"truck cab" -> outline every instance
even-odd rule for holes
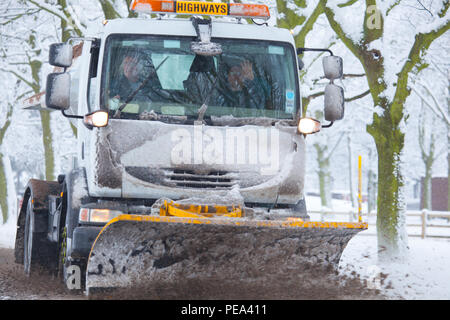
[[[222,46],[222,54],[214,56],[196,55],[189,47],[197,39],[197,35],[191,21],[186,19],[170,20],[126,20],[108,21],[101,37],[87,44],[83,51],[83,70],[90,70],[89,65],[98,65],[96,76],[88,78],[88,74],[81,75],[79,83],[78,109],[81,114],[88,114],[100,109],[109,113],[108,125],[102,128],[88,129],[82,122],[78,122],[80,149],[78,154],[79,166],[85,167],[90,197],[101,197],[157,199],[164,197],[175,199],[204,196],[206,191],[223,195],[237,187],[246,203],[268,205],[276,203],[295,206],[303,197],[304,153],[304,137],[297,132],[297,124],[301,109],[297,59],[292,35],[285,29],[221,22],[213,22],[211,39]],[[130,56],[140,60],[136,66],[141,69],[136,81],[132,82],[123,75],[123,60]],[[90,52],[93,44],[100,46],[98,56]],[[147,74],[151,79],[139,89]],[[203,105],[206,109],[199,120],[199,111]]]

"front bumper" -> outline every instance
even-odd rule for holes
[[[74,258],[87,258],[95,241],[95,240],[102,229],[102,227],[86,226],[80,226],[75,228],[73,233],[72,246],[71,256]]]

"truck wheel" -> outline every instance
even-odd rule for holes
[[[34,240],[34,214],[32,211],[30,198],[28,201],[26,213],[24,235],[24,270],[26,275],[30,275],[36,268],[37,253],[36,246],[33,242]]]
[[[36,271],[54,272],[56,264],[56,248],[54,244],[49,242],[46,238],[46,233],[36,231],[36,218],[32,206],[32,198],[30,197],[27,203],[24,230],[24,253],[23,257],[25,274],[29,276]]]

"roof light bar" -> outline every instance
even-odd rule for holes
[[[270,14],[269,9],[267,5],[255,4],[244,4],[236,3],[232,4],[213,2],[189,1],[178,1],[156,0],[133,0],[130,5],[130,10],[137,12],[150,13],[169,13],[195,15],[226,16],[249,18],[270,19]]]

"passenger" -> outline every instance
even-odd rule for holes
[[[194,104],[201,105],[206,102],[207,104],[216,100],[215,96],[217,95],[216,84],[216,80],[217,74],[213,57],[196,55],[190,68],[190,72],[188,78],[184,82],[184,87],[190,102]]]
[[[224,95],[224,105],[228,107],[253,108],[260,109],[264,109],[269,99],[269,92],[267,82],[260,78],[255,76],[252,63],[245,59],[242,63],[234,63],[230,68],[227,75],[227,81],[225,90],[228,94]]]

